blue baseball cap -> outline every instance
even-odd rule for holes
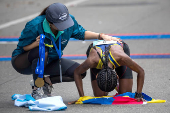
[[[64,4],[58,3],[54,3],[52,4],[47,8],[46,13],[46,19],[50,22],[54,24],[57,28],[59,30],[64,30],[74,25],[74,23],[72,19],[69,14],[69,12],[67,8]]]

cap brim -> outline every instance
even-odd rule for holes
[[[59,23],[53,23],[57,28],[58,30],[62,31],[74,25],[74,23],[71,17],[69,16],[67,20]]]

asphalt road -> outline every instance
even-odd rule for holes
[[[110,34],[125,33],[170,33],[170,21],[169,23],[170,15],[170,1],[168,0],[108,0],[87,0],[76,5],[72,3],[71,5],[67,4],[70,14],[74,15],[79,24],[80,24],[86,29],[91,31]],[[141,112],[150,113],[170,113],[170,74],[169,70],[170,64],[170,59],[133,59],[140,65],[144,68],[146,77],[145,78],[145,82],[143,92],[156,99],[164,99],[168,101],[166,103],[162,103],[142,105],[117,105],[113,106],[99,105],[68,105],[67,103],[71,101],[77,100],[79,98],[77,90],[74,82],[58,84],[54,84],[54,90],[53,95],[58,95],[62,96],[64,102],[68,108],[64,111],[59,111],[57,112],[78,113],[138,113],[143,113]],[[6,23],[34,14],[41,11],[45,7],[52,3],[57,2],[63,3],[63,4],[70,3],[72,0],[29,0],[0,0],[0,27],[0,36],[19,36],[26,23],[30,19],[5,27],[1,27]],[[14,103],[11,99],[11,96],[16,93],[21,94],[31,94],[31,87],[28,82],[32,79],[32,76],[26,75],[22,75],[16,72],[12,67],[10,61],[0,61],[0,113],[24,113],[31,112],[27,109],[29,108],[15,107]],[[129,46],[132,53],[170,53],[170,38],[166,39],[156,39],[124,40]],[[64,54],[85,54],[86,48],[93,41],[84,41],[86,42],[78,41],[70,41],[68,45],[64,51]],[[16,47],[16,44],[10,44],[0,44],[0,56],[9,56]],[[84,86],[85,95],[93,96],[91,87],[89,71],[88,72],[86,78],[83,80]],[[136,89],[136,73],[133,73],[134,78],[133,93]],[[75,60],[80,63],[84,60]],[[115,94],[114,90],[109,95]]]

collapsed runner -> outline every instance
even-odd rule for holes
[[[138,101],[142,100],[143,102],[142,90],[144,82],[144,70],[135,62],[129,57],[130,55],[130,51],[128,45],[122,41],[124,43],[120,43],[116,41],[107,41],[102,40],[98,41],[94,41],[89,47],[86,53],[88,58],[78,67],[75,69],[74,76],[75,81],[79,94],[80,98],[84,96],[83,86],[81,74],[85,72],[90,68],[91,75],[91,79],[93,92],[95,97],[102,96],[107,96],[110,91],[114,90],[117,85],[117,74],[119,79],[119,84],[118,93],[120,94],[128,92],[132,92],[132,88],[133,80],[132,73],[131,69],[137,73],[137,89],[135,93],[135,97]],[[72,104],[76,102],[77,101],[73,101],[68,104]],[[113,68],[114,69],[116,70],[114,72]]]

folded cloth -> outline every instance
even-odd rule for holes
[[[11,96],[12,100],[15,100],[14,103],[15,106],[22,107],[20,106],[28,107],[30,111],[56,111],[63,110],[67,109],[67,106],[64,104],[61,96],[56,96],[44,98],[36,100],[29,94],[25,94],[23,95],[19,94],[15,94]]]
[[[146,100],[146,102],[141,101],[139,102],[138,103],[136,99],[134,99],[135,95],[135,93],[127,92],[122,94],[117,94],[113,96],[109,96],[95,97],[88,96],[80,97],[78,101],[74,104],[95,104],[108,105],[112,105],[127,104],[140,104],[155,103],[162,103],[166,102],[166,100],[154,99],[153,99],[149,96],[144,93],[141,94],[145,97],[142,98]]]

